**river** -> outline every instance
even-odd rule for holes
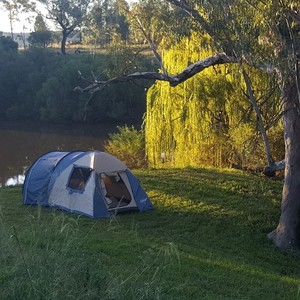
[[[103,151],[105,140],[107,140],[109,134],[117,131],[116,125],[107,124],[97,125],[67,124],[63,124],[53,125],[40,123],[22,122],[14,122],[0,121],[0,187],[22,184],[24,180],[26,171],[35,160],[44,153],[55,150],[69,151],[80,150],[87,150],[91,149]]]

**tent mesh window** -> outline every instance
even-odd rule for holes
[[[67,186],[72,189],[79,190],[80,190],[84,189],[89,178],[91,174],[92,170],[91,168],[75,167],[74,167]]]

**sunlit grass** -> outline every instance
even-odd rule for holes
[[[135,173],[148,193],[155,207],[154,211],[143,213],[126,213],[103,220],[93,220],[64,212],[43,208],[21,206],[21,188],[0,188],[0,299],[60,299],[64,298],[87,299],[300,299],[300,279],[299,257],[279,251],[266,239],[266,234],[277,225],[280,209],[280,202],[282,182],[234,171],[210,169],[186,169],[182,170],[136,170]]]

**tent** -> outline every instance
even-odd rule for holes
[[[108,217],[111,213],[115,213],[127,210],[131,210],[146,211],[152,209],[153,205],[137,179],[124,163],[115,157],[107,153],[98,151],[78,151],[70,152],[52,151],[43,155],[34,162],[27,172],[23,186],[22,194],[23,196],[23,204],[28,205],[35,205],[48,206],[65,210],[87,216],[93,218]]]

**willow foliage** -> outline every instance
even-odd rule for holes
[[[178,167],[207,165],[220,167],[235,164],[242,166],[255,166],[263,164],[265,157],[262,143],[259,134],[255,115],[248,99],[245,94],[245,87],[237,66],[229,66],[224,65],[207,69],[180,85],[174,88],[165,82],[156,82],[149,90],[147,96],[147,108],[145,124],[146,149],[149,165],[155,167]],[[182,70],[192,63],[213,54],[210,45],[210,39],[206,36],[202,36],[193,32],[189,38],[183,38],[179,43],[163,53],[164,65],[170,74],[175,74]],[[279,109],[276,85],[273,92],[267,97],[267,93],[274,82],[262,72],[250,70],[256,96],[261,101],[261,109],[264,114],[266,124],[271,123]]]

